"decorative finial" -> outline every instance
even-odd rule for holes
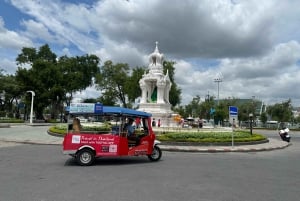
[[[158,41],[155,42],[156,45],[155,52],[159,52],[158,47]]]

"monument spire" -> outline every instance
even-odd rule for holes
[[[149,55],[149,73],[154,74],[163,74],[163,65],[164,55],[159,52],[158,45],[158,41],[156,41],[156,46],[154,52]]]
[[[158,46],[158,41],[156,41],[155,44],[156,44],[155,51],[153,52],[159,53]]]

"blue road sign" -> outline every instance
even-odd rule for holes
[[[103,112],[103,105],[101,103],[97,103],[95,104],[94,113],[98,114],[102,114]]]
[[[238,114],[238,108],[235,106],[229,106],[229,115],[232,116],[237,116]]]

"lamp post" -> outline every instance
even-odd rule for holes
[[[67,94],[66,92],[66,103],[67,105],[65,111],[65,121],[68,122],[69,120],[70,105],[72,97],[72,94],[68,92]]]
[[[215,79],[214,77],[214,82],[216,82],[218,87],[217,89],[218,91],[218,102],[217,102],[219,106],[219,85],[221,81],[222,83],[222,74],[218,73],[216,77]]]
[[[253,114],[251,113],[249,114],[250,126],[250,133],[252,136],[253,123],[252,125],[253,119]]]
[[[33,104],[35,93],[34,91],[27,91],[27,93],[31,93],[32,97],[31,104],[30,120],[30,124],[32,124],[33,112]]]
[[[222,74],[220,73],[218,73],[216,77],[215,79],[214,77],[214,82],[216,82],[218,87],[218,99],[217,104],[219,107],[219,86],[221,81],[222,83]],[[218,126],[220,126],[220,122],[218,118]]]

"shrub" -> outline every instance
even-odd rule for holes
[[[231,142],[233,133],[234,141],[239,142],[248,142],[265,140],[267,138],[262,135],[253,133],[253,135],[246,131],[236,131],[234,132],[192,132],[190,133],[186,132],[182,133],[178,132],[170,132],[163,134],[157,136],[157,139],[162,141],[183,142],[189,142],[210,143],[214,143]],[[82,131],[96,131],[105,132],[111,130],[111,125],[107,124],[100,125],[102,126],[96,125],[91,126],[89,125],[82,125]],[[51,132],[64,135],[67,131],[67,124],[57,124],[56,126],[52,126],[49,130]]]
[[[96,125],[84,124],[82,126],[82,131],[95,131],[104,132],[111,131],[111,125],[104,123],[106,124],[100,125]],[[49,130],[50,132],[58,134],[63,134],[63,135],[67,133],[67,130],[68,124],[57,124],[57,125],[50,127]]]
[[[252,135],[248,132],[243,131],[239,131],[237,132],[202,132],[184,133],[180,133],[176,132],[168,133],[158,136],[158,140],[164,141],[185,142],[231,142],[232,140],[232,135],[233,133],[234,141],[240,142],[244,142],[257,141],[264,140],[267,138],[266,137],[259,134],[254,134]]]
[[[49,131],[52,133],[64,135],[67,133],[67,125],[55,125],[57,126],[53,126],[49,128]]]
[[[55,119],[47,119],[46,122],[49,123],[57,123],[59,122]]]
[[[6,118],[2,117],[1,119],[0,117],[0,123],[24,123],[24,120],[20,119],[10,118]]]

